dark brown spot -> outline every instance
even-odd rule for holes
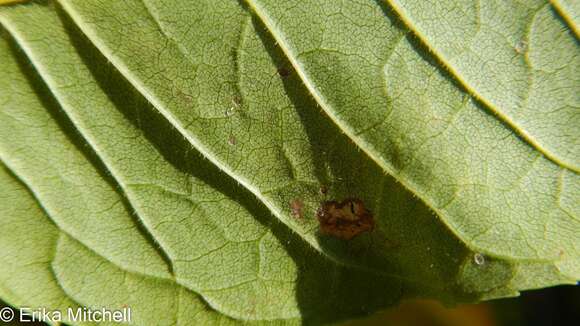
[[[285,78],[289,76],[290,75],[290,71],[286,68],[285,67],[282,67],[278,68],[278,74],[283,78]]]
[[[317,218],[320,224],[320,230],[322,234],[332,236],[340,239],[349,240],[364,232],[371,232],[374,228],[374,220],[371,212],[366,209],[363,202],[359,199],[354,199],[350,198],[344,200],[340,203],[333,201],[326,201],[322,203],[317,213]]]
[[[321,185],[319,189],[320,194],[322,195],[326,195],[328,193],[328,189],[325,185]]]
[[[290,202],[291,215],[297,218],[301,219],[303,216],[303,212],[302,212],[304,204],[298,199],[295,199]]]

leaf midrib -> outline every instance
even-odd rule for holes
[[[205,152],[200,149],[200,153],[201,152],[214,164],[223,171],[227,173],[231,177],[234,179],[239,181],[240,177],[234,173],[231,174],[223,168],[218,164],[217,165],[216,161],[220,162],[219,161],[216,157],[215,161],[206,155],[208,153],[212,153],[209,151]],[[357,146],[359,146],[364,151],[367,156],[373,160],[376,164],[380,166],[385,170],[388,170],[380,164],[379,165],[380,160],[375,160],[373,156],[372,155],[372,149],[365,150],[365,147],[360,145],[357,142]],[[339,120],[335,120],[331,114],[328,114],[329,116],[338,127],[338,128],[343,129],[340,127],[344,125],[345,124],[341,124]],[[270,210],[270,211],[274,212],[274,211],[269,205],[269,204],[268,200],[263,199],[259,197],[258,198],[259,200],[267,206]],[[335,260],[331,257],[328,257],[330,260],[344,266],[351,266],[353,265],[347,265],[340,261]],[[303,72],[295,66],[295,69],[298,73],[304,82],[307,78],[303,78],[303,77],[301,73]],[[131,81],[131,84],[135,85],[135,81],[130,78],[130,74],[128,75],[123,74],[127,79]],[[286,53],[287,57],[294,66],[294,64],[292,61],[293,58],[285,51],[283,52]],[[357,135],[351,136],[347,131],[347,135],[356,143],[354,137]],[[315,98],[322,106],[325,110],[327,109],[319,100],[315,95]],[[180,126],[180,125],[172,122],[170,121],[178,130]],[[148,95],[150,93],[146,92],[142,92],[140,93],[144,96]],[[191,142],[189,138],[187,138],[193,146],[199,149],[195,144]],[[114,61],[113,63],[118,70],[120,68],[119,67]],[[179,130],[183,135],[187,137],[188,133],[184,133],[180,130]],[[245,187],[252,192],[254,192],[252,190],[248,188],[245,184],[242,185]],[[326,255],[327,255],[327,253],[321,250],[318,251],[322,253]],[[159,111],[162,106],[156,106],[158,105],[155,106]],[[82,28],[82,24],[77,25],[81,28]],[[321,96],[320,94],[320,99],[323,100],[322,94]],[[395,275],[394,277],[397,278],[402,278]],[[268,26],[264,20],[263,23],[267,26]],[[396,175],[392,173],[390,174],[396,177]],[[198,297],[203,297],[200,293]],[[265,190],[262,194],[267,193]],[[389,275],[387,276],[393,277],[393,275]],[[438,214],[439,216],[443,216],[439,213]],[[182,285],[176,284],[180,287]],[[276,35],[272,35],[275,37],[276,39]],[[404,184],[406,188],[408,186]],[[465,244],[464,245],[468,247],[470,247]],[[359,268],[358,267],[360,266],[353,266]],[[310,92],[310,88],[306,87],[308,88]],[[251,1],[253,0],[249,0],[247,1]],[[83,32],[87,32],[85,31],[83,30]],[[281,46],[283,46],[282,44],[281,42]],[[313,87],[312,85],[313,89],[316,89]],[[150,100],[149,98],[146,99]],[[401,181],[400,179],[397,180]],[[302,238],[305,240],[307,239]],[[117,266],[116,264],[113,265]],[[32,58],[31,61],[33,61]],[[303,74],[306,75],[306,73]],[[444,219],[443,222],[445,222]],[[71,119],[72,121],[72,116]],[[97,150],[96,148],[95,151]],[[453,231],[451,228],[450,229]]]
[[[573,32],[578,40],[579,38],[580,40],[580,27],[575,24],[571,16],[570,15],[560,3],[559,0],[547,0],[550,4],[563,19],[564,21]]]
[[[497,253],[468,243],[464,240],[459,232],[451,225],[445,217],[446,215],[441,209],[436,207],[435,202],[430,195],[421,191],[419,186],[415,184],[412,180],[405,178],[384,160],[380,154],[374,152],[372,145],[368,144],[352,129],[348,123],[344,123],[335,113],[334,109],[325,98],[317,89],[314,82],[310,78],[307,72],[298,59],[299,55],[294,52],[290,44],[286,39],[283,32],[278,29],[275,22],[269,15],[264,7],[256,0],[243,0],[251,9],[264,25],[295,70],[308,91],[339,130],[343,132],[371,160],[387,173],[395,178],[405,189],[414,194],[432,211],[438,216],[438,218],[465,247],[474,252],[479,252],[500,259],[510,260],[512,257]],[[543,262],[554,262],[554,259],[534,258],[517,259],[518,261]]]
[[[48,267],[55,283],[61,290],[67,299],[81,307],[90,307],[78,300],[73,294],[69,293],[58,276],[54,269],[54,263],[55,259],[58,254],[58,243],[62,241],[63,236],[67,237],[72,241],[100,259],[126,274],[162,282],[171,282],[172,287],[181,294],[182,289],[197,298],[215,312],[234,320],[239,320],[227,314],[212,305],[210,301],[201,294],[196,292],[177,282],[175,278],[170,279],[154,275],[146,274],[126,268],[117,264],[109,259],[61,228],[44,205],[32,187],[10,167],[9,163],[0,160],[0,168],[6,169],[24,190],[29,193],[32,200],[46,219],[49,224],[56,228],[58,235],[52,251],[49,261],[44,262]],[[26,306],[26,298],[22,298],[18,297],[16,301],[22,302],[22,306]],[[296,320],[296,318],[275,319],[284,321]]]
[[[292,52],[291,48],[282,35],[281,31],[275,29],[275,23],[265,14],[265,10],[258,5],[255,0],[243,0],[241,4],[246,3],[256,17],[261,21],[269,32],[277,42],[286,57],[292,65],[308,90],[338,128],[348,136],[375,164],[394,177],[407,189],[416,194],[439,218],[446,226],[467,249],[480,252],[501,259],[513,259],[510,257],[492,252],[485,248],[478,248],[465,242],[460,235],[444,218],[445,214],[440,209],[436,209],[434,203],[427,194],[414,190],[419,188],[410,180],[406,180],[390,166],[383,161],[380,156],[374,153],[372,147],[357,137],[354,131],[349,128],[348,124],[342,123],[332,112],[331,106],[327,104],[322,94],[318,92],[302,66]],[[256,196],[280,221],[284,222],[283,213],[271,202],[266,197],[266,191],[261,191],[250,183],[247,179],[237,174],[230,168],[224,164],[193,134],[189,133],[186,129],[172,113],[164,107],[163,101],[155,96],[153,92],[148,92],[148,87],[135,77],[129,69],[99,37],[93,28],[83,23],[82,17],[68,1],[59,0],[62,6],[78,27],[111,62],[111,63],[176,129],[181,134],[186,138],[188,142],[213,164]],[[321,249],[317,242],[307,237],[301,237],[316,250],[324,255],[331,261],[340,265],[351,267],[364,271],[381,274],[390,277],[395,275],[384,274],[382,271],[364,266],[356,265]],[[525,261],[551,262],[551,259],[535,258],[526,257]],[[161,34],[168,37],[166,32],[160,29]],[[284,223],[289,229],[293,229],[288,224]],[[151,19],[156,19],[152,15]]]
[[[56,82],[51,78],[50,74],[44,67],[42,63],[38,62],[33,50],[26,45],[27,42],[22,39],[18,29],[11,25],[9,19],[4,19],[0,14],[0,25],[5,28],[24,53],[29,61],[51,93],[68,118],[73,123],[78,134],[82,136],[96,156],[109,175],[113,176],[114,181],[121,190],[132,208],[135,210],[136,214],[130,214],[136,218],[131,219],[134,223],[136,228],[142,227],[144,236],[166,264],[169,274],[169,279],[175,279],[173,264],[174,259],[170,256],[168,252],[156,238],[152,231],[153,227],[144,220],[139,212],[138,206],[133,203],[135,199],[131,192],[119,176],[118,172],[108,161],[107,155],[103,155],[93,140],[93,137],[86,135],[84,130],[75,126],[84,125],[78,122],[74,114],[70,114],[64,107],[68,106],[64,96],[59,95],[60,90],[55,86]],[[42,205],[39,197],[35,195],[38,204]],[[9,169],[14,173],[14,169]],[[46,213],[46,208],[42,208]]]
[[[158,112],[164,116],[173,127],[196,149],[206,158],[219,169],[235,180],[242,186],[253,194],[259,201],[265,205],[268,209],[279,221],[284,222],[283,212],[265,197],[265,192],[260,191],[257,187],[253,186],[247,179],[235,173],[233,169],[224,164],[196,137],[187,131],[185,126],[168,110],[164,106],[160,100],[149,91],[147,86],[142,83],[139,78],[135,78],[130,70],[122,61],[117,58],[107,45],[101,42],[99,37],[93,32],[92,28],[88,28],[82,22],[73,6],[69,5],[68,1],[59,0],[59,2],[78,27],[93,43],[95,47],[105,55],[119,72],[123,76],[130,82],[133,87],[147,99]],[[378,269],[354,264],[330,253],[322,249],[318,243],[311,238],[301,236],[302,239],[332,262],[338,265],[353,268],[364,272],[402,279],[405,279],[394,274],[390,274]],[[283,223],[291,232],[295,232],[289,224]],[[158,30],[167,38],[166,32],[162,29]]]
[[[83,131],[85,128],[76,128],[79,133],[97,155],[102,162],[108,173],[112,175],[119,186],[123,190],[131,205],[137,213],[139,219],[147,229],[150,240],[160,245],[150,227],[140,216],[139,211],[133,203],[131,192],[128,188],[134,184],[128,184],[123,182],[115,168],[111,166],[107,159],[108,155],[102,155],[98,145],[93,141],[93,137]],[[18,31],[7,28],[15,40],[23,50],[30,61],[43,81],[50,90],[52,95],[57,101],[61,107],[67,106],[65,96],[59,96],[59,89],[55,86],[55,82],[50,78],[50,74],[44,67],[43,62],[38,62],[33,50],[24,45],[22,45],[28,43],[18,37]],[[331,255],[326,252],[315,247],[318,251],[326,257],[329,261],[334,263],[338,266],[343,266],[363,271],[371,274],[382,275],[394,279],[408,281],[419,284],[427,288],[439,290],[440,289],[428,283],[418,282],[417,280],[405,277],[400,275],[387,273],[381,270],[353,264],[344,261]],[[87,246],[86,244],[82,243],[81,244],[100,257],[124,271],[139,275],[161,279],[167,279],[134,271],[131,271],[119,266]],[[74,114],[70,114],[67,109],[62,109],[67,113],[67,117],[73,121],[76,127],[85,125],[77,120]],[[169,257],[170,269],[175,262],[181,261],[172,258],[162,246],[160,249],[165,256]],[[176,276],[172,274],[170,280],[172,280],[178,285],[190,290],[182,285],[176,280]],[[72,239],[80,243],[80,241],[68,233],[61,231]],[[208,299],[201,293],[197,293],[197,295],[203,297],[205,301],[209,303]],[[42,205],[41,201],[37,198],[38,205]],[[223,313],[217,308],[210,305],[214,309]],[[8,25],[5,21],[1,21],[5,26]],[[309,243],[305,238],[299,237],[306,242]],[[272,190],[268,190],[263,193],[267,193]]]
[[[580,173],[580,167],[576,167],[571,163],[565,162],[558,157],[558,155],[546,148],[536,140],[533,136],[523,129],[511,118],[505,114],[468,82],[458,70],[447,60],[445,56],[439,48],[430,43],[428,38],[420,30],[405,13],[405,9],[398,5],[392,0],[384,0],[398,16],[403,24],[415,35],[420,42],[430,50],[430,55],[442,66],[447,70],[450,74],[466,91],[466,93],[491,111],[497,117],[513,130],[517,134],[529,144],[533,148],[550,160],[561,167],[577,173]],[[555,7],[553,0],[549,2]]]

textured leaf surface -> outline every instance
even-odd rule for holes
[[[540,3],[508,12],[519,17],[493,16],[507,4],[485,4],[472,32],[464,14],[434,19],[427,14],[474,10],[472,2],[438,3],[433,12],[422,7],[423,2],[327,1],[155,1],[61,0],[0,8],[3,37],[0,43],[0,158],[2,162],[0,216],[9,223],[0,227],[1,254],[0,295],[15,305],[48,306],[56,310],[76,305],[115,308],[132,306],[135,325],[158,318],[161,324],[222,323],[325,323],[350,318],[393,305],[403,298],[430,297],[450,303],[475,301],[517,294],[521,290],[574,282],[580,274],[578,249],[580,178],[578,174],[578,46],[573,29],[552,4]],[[319,234],[315,214],[322,200],[340,200],[351,197],[361,199],[376,218],[376,229],[347,242]],[[559,60],[545,60],[556,53]],[[22,254],[30,261],[15,260]]]
[[[580,141],[575,131],[580,123],[580,117],[577,112],[579,104],[577,92],[580,59],[577,55],[577,40],[558,17],[558,13],[550,4],[543,1],[491,1],[478,4],[474,1],[422,1],[392,0],[391,4],[405,23],[433,52],[462,86],[472,92],[491,111],[496,114],[540,152],[551,158],[557,163],[578,172],[580,168]],[[568,4],[560,10],[568,12]]]
[[[570,0],[551,0],[550,2],[559,15],[564,19],[570,29],[574,32],[577,37],[580,37],[580,3],[576,1]]]
[[[358,5],[354,2],[337,7],[330,1],[317,1],[311,10],[274,1],[254,1],[253,6],[266,23],[323,107],[367,154],[424,200],[456,232],[472,246],[501,255],[535,259],[556,259],[564,252],[577,252],[579,244],[576,206],[561,205],[575,195],[573,187],[580,182],[578,174],[548,160],[538,151],[524,143],[515,132],[492,115],[454,82],[453,77],[423,55],[420,44],[404,29],[396,28],[402,24],[387,7]],[[358,27],[355,17],[362,14],[367,17],[365,26]],[[556,50],[570,54],[578,62],[577,48]],[[566,130],[578,145],[578,128]],[[578,82],[571,79],[574,98],[578,101]],[[302,17],[314,26],[308,26],[292,16]],[[334,19],[320,19],[329,15]],[[304,28],[313,31],[305,34]]]

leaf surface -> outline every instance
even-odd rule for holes
[[[0,22],[3,28],[0,69],[9,79],[0,77],[0,158],[3,163],[0,214],[16,222],[0,228],[7,244],[0,259],[8,263],[0,272],[0,295],[15,305],[52,306],[55,310],[74,305],[101,308],[132,307],[136,325],[158,316],[161,324],[222,323],[328,323],[365,314],[393,305],[403,298],[431,297],[453,304],[513,295],[525,289],[572,283],[578,278],[578,175],[526,140],[513,124],[506,123],[444,68],[436,54],[430,55],[386,3],[311,1],[300,3],[265,1],[85,1],[65,0],[0,8]],[[360,199],[375,217],[376,229],[347,242],[320,234],[315,216],[322,200]],[[32,212],[37,227],[47,229],[47,237],[31,237],[24,248],[40,251],[29,259],[43,268],[18,281],[12,277],[27,265],[15,263],[20,239],[26,239],[25,212]],[[47,287],[46,294],[31,301],[25,296],[40,283]],[[547,128],[577,136],[567,120],[565,125]],[[568,157],[577,158],[573,148]]]
[[[473,248],[500,256],[534,259],[558,259],[567,252],[573,258],[578,250],[578,206],[565,204],[574,196],[580,177],[577,173],[546,158],[542,152],[523,141],[514,129],[492,114],[456,81],[453,75],[445,71],[403,24],[391,7],[362,1],[337,4],[332,1],[311,1],[309,9],[282,2],[263,0],[250,0],[250,5],[266,24],[315,98],[334,121],[370,157],[418,196],[441,217],[442,221]],[[575,127],[578,109],[578,80],[558,77],[569,86],[562,88],[566,95],[556,97],[546,92],[540,99],[547,102],[557,98],[560,106],[564,102],[570,118],[549,130],[565,133],[572,143],[573,157],[577,158],[578,133]],[[570,35],[563,35],[557,49],[577,63],[578,46],[570,46]],[[547,28],[558,23],[558,34],[565,27],[547,12],[543,23]],[[563,73],[572,73],[578,65],[570,64],[571,69],[562,69]],[[547,123],[553,119],[538,115]]]
[[[560,165],[577,172],[580,168],[580,142],[575,131],[580,123],[580,117],[577,113],[580,101],[577,92],[580,59],[577,55],[577,40],[574,35],[574,26],[565,26],[554,6],[544,1],[494,1],[479,3],[475,1],[426,1],[388,0],[393,8],[400,16],[405,25],[433,51],[434,55],[448,69],[455,80],[482,102],[482,106],[491,111],[540,152]],[[564,2],[560,13],[567,15],[571,5]]]

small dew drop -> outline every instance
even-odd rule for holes
[[[485,258],[481,253],[477,253],[475,254],[474,255],[474,260],[475,264],[480,265],[486,264],[485,263]]]
[[[515,49],[516,53],[521,54],[525,53],[527,51],[528,45],[526,41],[525,40],[521,40],[517,42],[514,49]]]
[[[232,106],[227,109],[226,109],[225,113],[226,117],[230,117],[234,115],[235,111],[235,107]]]

